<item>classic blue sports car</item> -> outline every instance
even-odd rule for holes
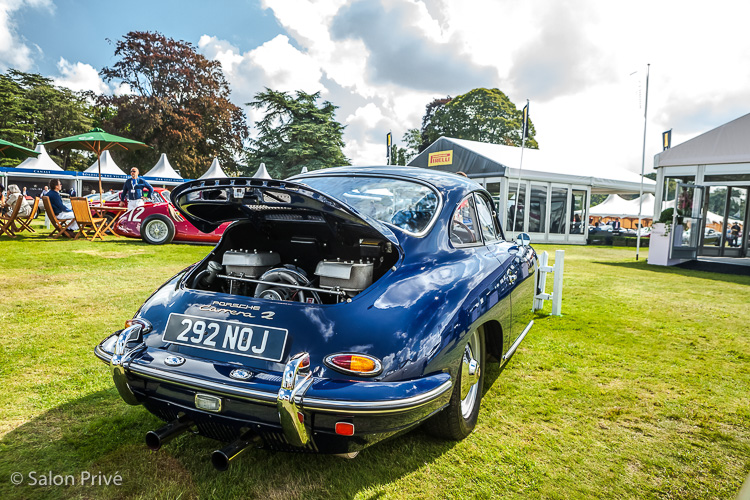
[[[460,440],[472,432],[478,417],[486,362],[506,363],[530,328],[537,259],[526,238],[506,242],[490,195],[475,182],[454,174],[407,167],[347,167],[314,171],[284,181],[244,178],[199,180],[183,184],[171,194],[176,207],[194,226],[208,233],[226,221],[234,221],[205,259],[174,276],[151,296],[124,328],[105,339],[95,350],[97,356],[110,365],[116,387],[127,404],[140,405],[169,424],[145,436],[148,446],[154,449],[188,429],[230,444],[212,455],[213,464],[222,471],[246,447],[257,446],[280,450],[355,455],[359,450],[425,422],[435,435]]]

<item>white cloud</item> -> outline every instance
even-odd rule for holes
[[[74,91],[92,91],[98,94],[107,94],[111,92],[110,88],[101,78],[97,70],[90,65],[81,62],[71,63],[61,57],[57,64],[58,70],[61,76],[53,78],[55,85],[66,87]],[[118,92],[122,93],[122,89],[118,88]]]
[[[533,119],[541,147],[571,158],[640,171],[645,87],[642,82],[639,108],[632,71],[645,75],[646,63],[651,63],[646,167],[649,171],[654,154],[660,151],[660,133],[672,127],[675,144],[750,111],[750,67],[740,63],[750,57],[750,40],[743,36],[750,5],[738,0],[720,1],[714,9],[690,2],[635,0],[626,3],[567,0],[560,2],[515,2],[508,0],[263,0],[263,7],[269,9],[288,36],[279,36],[245,53],[228,43],[209,36],[201,38],[202,53],[223,63],[237,101],[246,102],[265,86],[281,90],[321,90],[324,97],[338,106],[337,119],[348,126],[345,131],[346,153],[356,163],[383,162],[384,136],[390,129],[398,143],[407,129],[420,126],[425,107],[434,97],[454,96],[477,87],[498,87],[520,108],[530,98]]]
[[[41,53],[41,49],[37,46],[30,47],[25,39],[18,34],[13,17],[14,13],[24,8],[31,8],[53,10],[54,6],[50,0],[0,0],[0,70],[6,70],[12,68],[22,71],[27,71],[32,68],[35,56]]]

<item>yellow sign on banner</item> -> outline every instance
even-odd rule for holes
[[[443,165],[451,165],[453,156],[453,149],[448,151],[442,151],[430,153],[428,157],[428,167],[431,167]]]

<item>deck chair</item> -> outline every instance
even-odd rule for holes
[[[17,221],[17,216],[23,201],[23,198],[19,197],[16,202],[10,215],[8,216],[0,216],[0,235],[4,234],[10,237],[15,237],[15,232],[19,230],[14,226]]]
[[[62,235],[69,238],[73,237],[66,232],[67,226],[73,222],[73,219],[61,221],[57,219],[48,196],[42,197],[45,210],[48,218],[53,227],[53,232],[48,236],[51,237],[58,238]]]
[[[28,231],[34,233],[36,232],[31,226],[32,221],[35,219],[39,206],[40,198],[35,197],[31,212],[28,217],[24,217],[18,216],[16,222],[19,224],[18,233],[25,231]]]
[[[77,224],[79,228],[78,232],[75,237],[76,240],[81,236],[83,236],[93,242],[97,237],[103,240],[104,229],[106,225],[106,218],[100,217],[93,217],[91,213],[87,199],[82,197],[71,197],[71,203]]]

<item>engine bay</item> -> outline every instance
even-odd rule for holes
[[[320,223],[311,223],[309,218],[304,222],[275,220],[273,224],[260,225],[249,222],[236,222],[226,230],[220,244],[190,274],[188,283],[191,288],[276,301],[290,301],[314,304],[334,304],[347,301],[370,286],[395,264],[399,256],[389,240],[347,228]]]

